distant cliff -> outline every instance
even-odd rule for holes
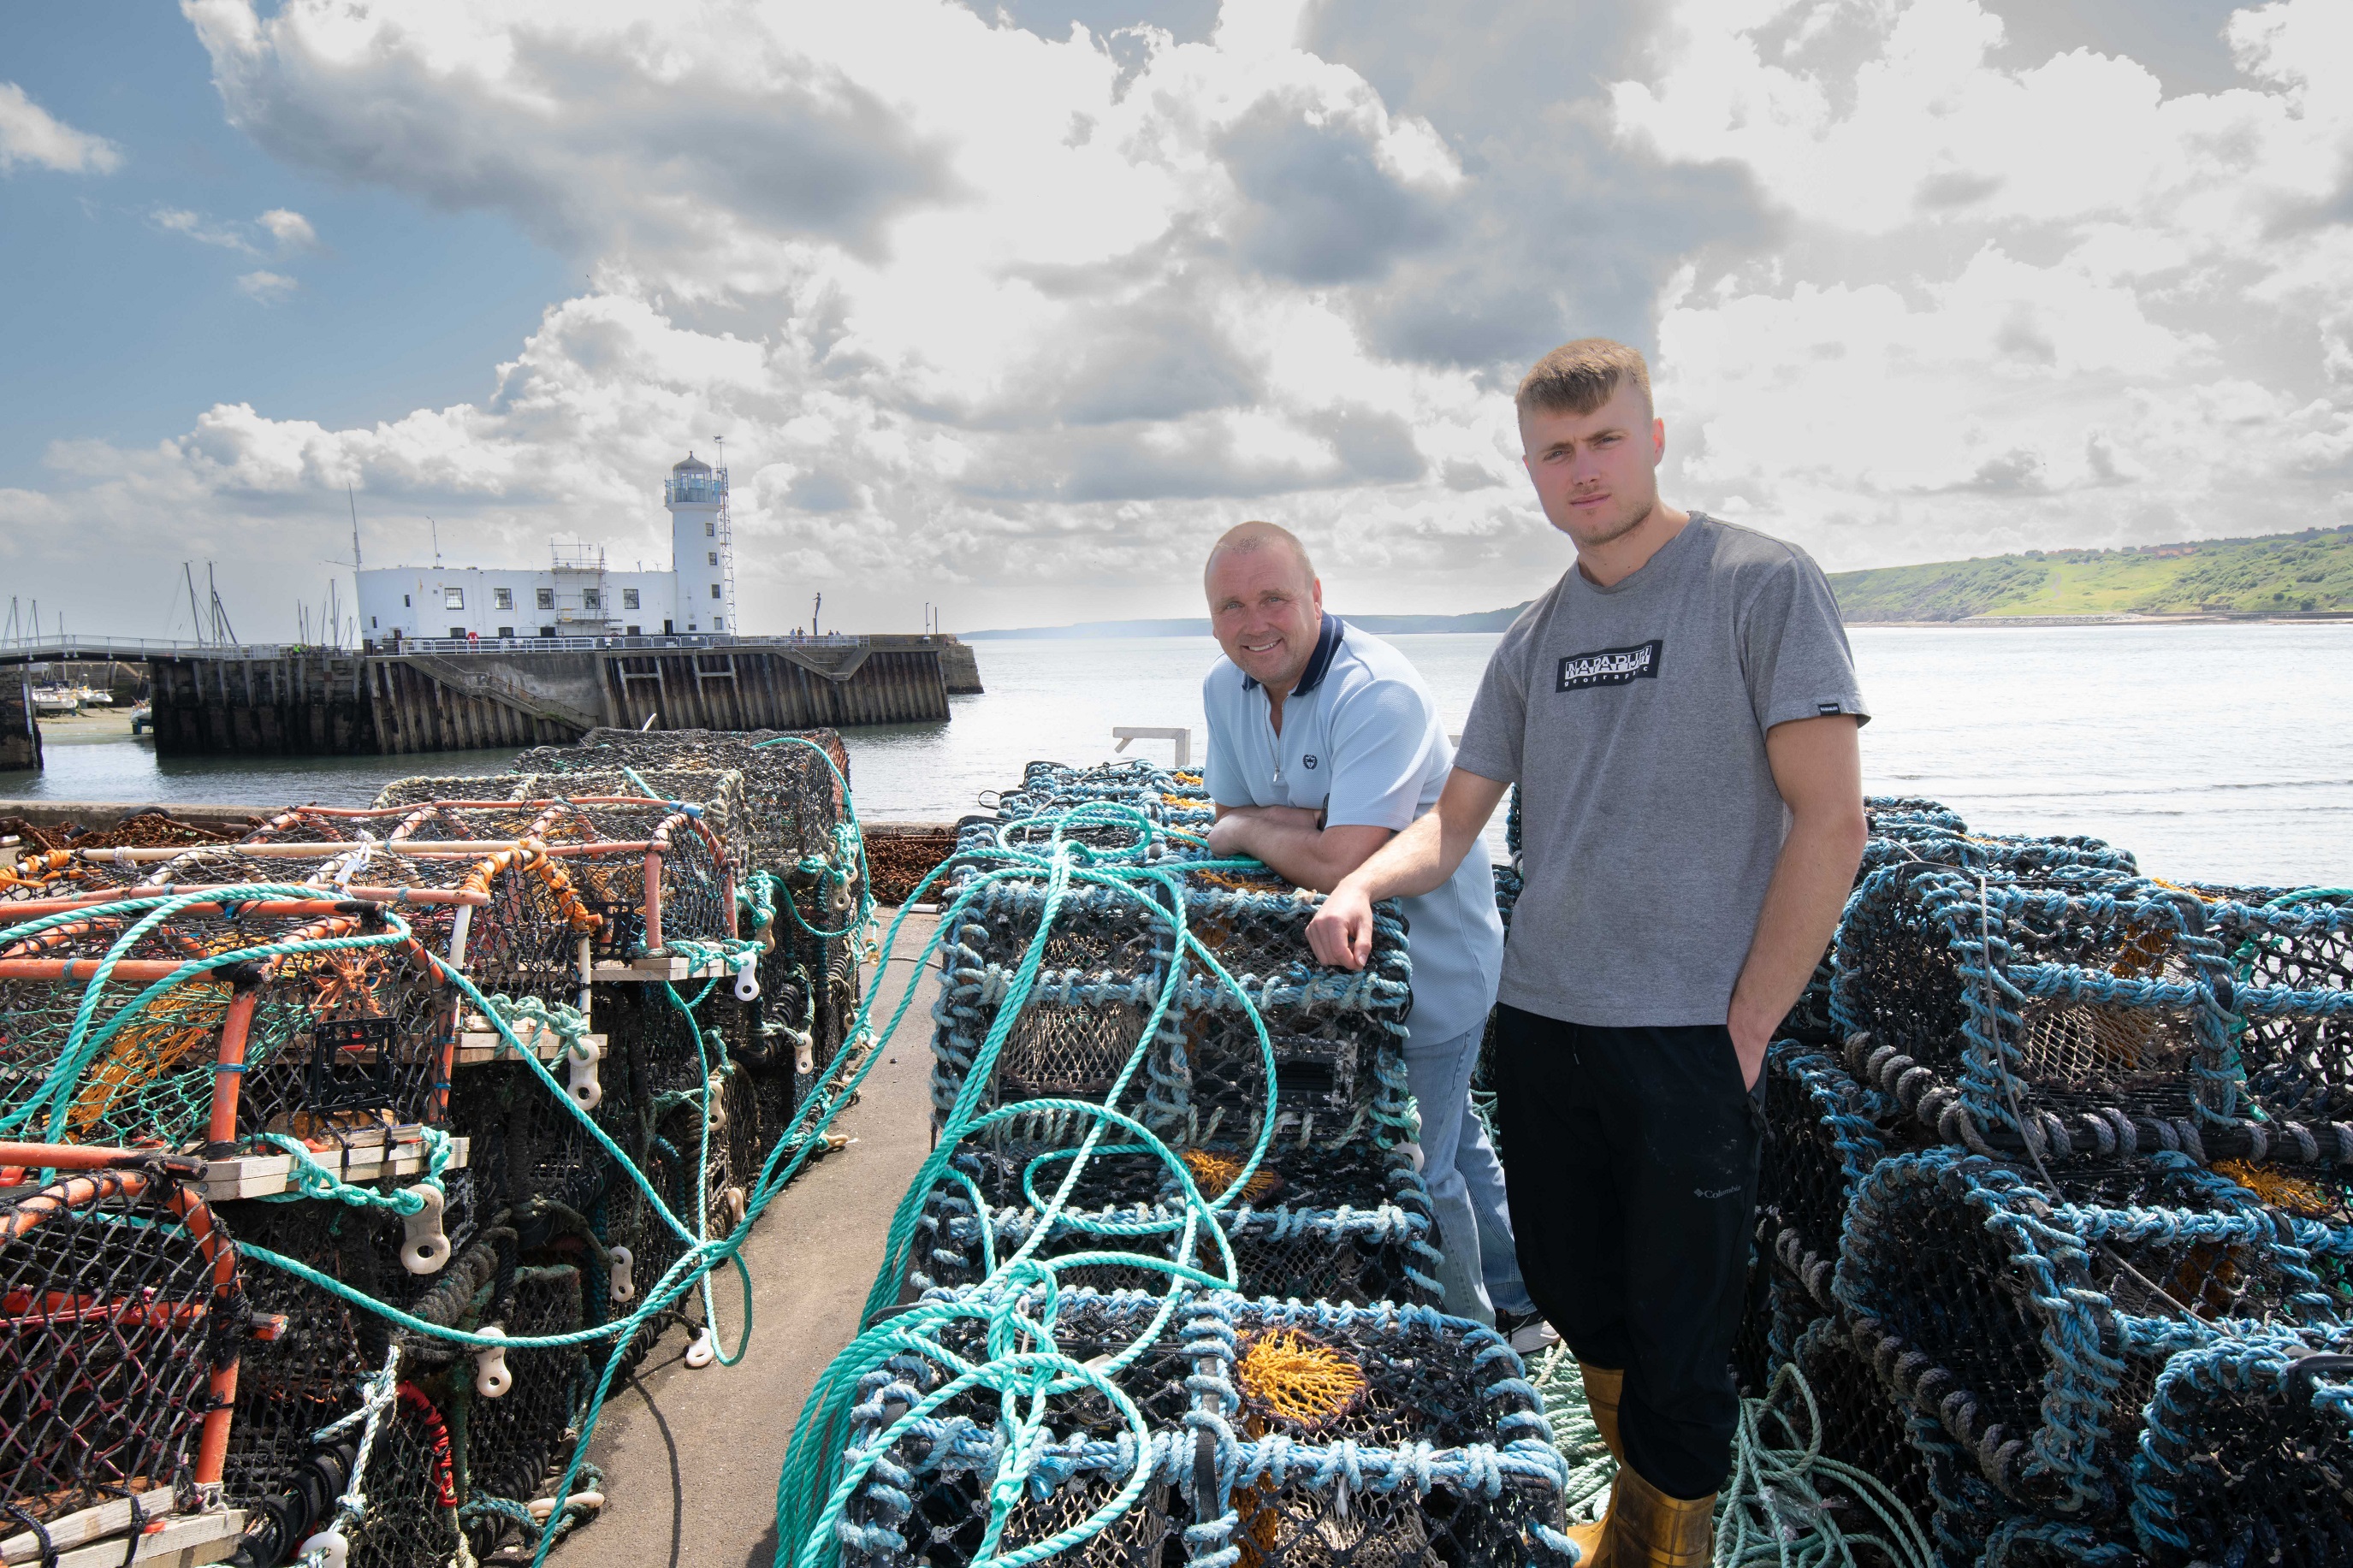
[[[1844,618],[1852,622],[1955,622],[1966,619],[2217,614],[2285,616],[2317,613],[2353,614],[2353,526],[2283,534],[2105,550],[2039,551],[1978,559],[1831,574]],[[1131,637],[1209,635],[1206,616],[1085,623],[1058,627],[964,633],[968,639],[1026,637]],[[1452,616],[1345,615],[1345,619],[1375,634],[1502,631],[1527,606],[1525,602],[1506,608]]]

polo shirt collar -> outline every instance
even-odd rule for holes
[[[1289,694],[1294,698],[1313,692],[1324,678],[1341,645],[1345,633],[1345,623],[1339,616],[1326,613],[1322,615],[1317,644],[1300,679]],[[1257,690],[1261,683],[1245,674],[1242,686],[1245,691]]]

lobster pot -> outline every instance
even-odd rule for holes
[[[1356,973],[1316,965],[1303,939],[1313,898],[1218,884],[1195,872],[1183,884],[1187,928],[1249,993],[1267,1028],[1275,1068],[1270,1085],[1261,1045],[1239,996],[1197,962],[1187,962],[1143,1064],[1131,1076],[1116,1107],[1187,1146],[1249,1145],[1272,1100],[1276,1141],[1316,1142],[1398,1135],[1407,1122],[1402,1056],[1409,974],[1402,925],[1390,910],[1380,910],[1371,963]],[[1138,1047],[1154,1005],[1166,984],[1175,944],[1169,913],[1121,890],[1075,884],[1062,902],[1031,994],[1007,1037],[981,1103],[988,1107],[1045,1098],[1103,1101]],[[1018,968],[1044,913],[1043,884],[1011,879],[981,885],[957,911],[944,952],[933,1086],[935,1118],[944,1122],[997,1016],[1008,977]]]
[[[2197,1562],[2263,1563],[2279,1568],[2315,1568],[2353,1562],[2353,1506],[2345,1490],[2353,1467],[2353,1331],[2339,1325],[2321,1331],[2254,1329],[2218,1335],[2212,1343],[2175,1354],[2157,1382],[2142,1443],[2132,1462],[2132,1522],[2141,1549],[2161,1568],[2181,1568]]]
[[[712,1020],[720,1006],[715,995],[692,1016],[682,1010],[664,986],[618,986],[606,1013],[617,1069],[628,1074],[629,1091],[654,1156],[671,1175],[661,1194],[682,1221],[692,1224],[699,1206],[708,1235],[725,1235],[742,1219],[747,1184],[759,1168],[759,1130],[756,1097],[745,1071],[728,1059],[723,1034]],[[702,1163],[708,1105],[708,1162]]]
[[[235,1248],[201,1198],[166,1175],[138,1168],[66,1173],[48,1185],[34,1185],[32,1171],[0,1169],[0,1537],[13,1536],[28,1520],[46,1523],[127,1493],[156,1493],[155,1512],[185,1478],[202,1485],[219,1481],[229,1413],[216,1405],[235,1386],[239,1342],[245,1333]]]
[[[2223,1320],[2331,1321],[2340,1307],[2313,1267],[2316,1251],[2345,1256],[2345,1232],[2278,1214],[2248,1189],[2170,1153],[2126,1165],[2071,1168],[2057,1196],[2041,1191],[2018,1169],[1942,1148],[1886,1160],[1862,1180],[1852,1200],[1834,1288],[1855,1344],[1903,1399],[1936,1417],[2004,1498],[2085,1520],[2114,1514],[2125,1505],[2126,1476],[2151,1394],[2169,1354],[2208,1341]]]
[[[892,825],[874,825],[866,829],[865,848],[876,901],[893,906],[906,902],[917,887],[955,851],[955,836],[951,829],[913,827],[899,828]],[[936,902],[941,883],[934,883],[932,892]]]
[[[1000,817],[1008,820],[1060,812],[1085,805],[1107,804],[1134,808],[1160,826],[1203,831],[1215,820],[1214,806],[1194,774],[1175,774],[1141,760],[1080,769],[1059,763],[1034,761],[1027,766],[1021,787],[998,794],[995,806]]]
[[[1874,828],[1855,872],[1858,889],[1876,872],[1898,865],[1936,865],[2002,879],[2052,877],[2094,884],[2137,877],[2136,858],[2098,839],[2078,836],[2063,837],[1974,836],[1896,814],[1867,812]],[[1801,995],[1782,1024],[1778,1034],[1817,1046],[1830,1045],[1840,1037],[1831,1016],[1831,992],[1835,972],[1835,948],[1823,954]],[[1883,820],[1894,832],[1880,837],[1877,829]]]
[[[533,775],[505,775],[480,780],[409,779],[386,787],[373,816],[406,809],[417,826],[405,846],[481,844],[476,876],[489,879],[517,867],[533,870],[540,888],[529,908],[551,907],[562,916],[572,943],[586,933],[596,962],[623,963],[679,938],[712,942],[735,935],[734,860],[728,847],[702,805],[648,797],[624,778],[625,794],[543,796],[522,793],[550,782]],[[509,971],[498,932],[500,916],[477,913],[491,948],[480,955],[478,985],[502,989]],[[528,963],[521,976],[548,985],[538,966],[550,964],[549,938],[534,925],[508,942]],[[478,788],[480,795],[417,798],[420,792],[464,788]],[[465,848],[411,848],[412,854],[465,858]],[[469,934],[469,977],[476,977],[475,944]],[[578,959],[568,949],[561,971],[576,972]]]
[[[2246,1078],[2246,1096],[2261,1109],[2277,1153],[2307,1163],[2316,1159],[2353,1165],[2353,900],[2341,893],[2295,893],[2257,903],[2231,900],[2217,906],[2214,922],[2232,971],[2232,1037]]]
[[[1759,1250],[1810,1305],[1803,1310],[1809,1318],[1836,1311],[1831,1285],[1850,1201],[1860,1184],[1891,1150],[1918,1146],[1917,1135],[1902,1126],[1882,1126],[1893,1106],[1876,1092],[1866,1090],[1826,1055],[1788,1039],[1772,1047],[1767,1060],[1766,1136],[1760,1168],[1756,1234]]]
[[[691,774],[737,774],[744,809],[730,842],[742,842],[747,869],[765,869],[782,876],[804,857],[830,858],[835,852],[835,829],[847,815],[841,783],[849,777],[849,756],[838,732],[830,730],[727,731],[689,730],[644,732],[607,728],[591,731],[575,745],[535,748],[517,755],[513,767],[542,777],[565,777],[584,773],[616,773],[626,766],[682,800],[709,801],[719,792],[696,787]],[[763,744],[789,739],[807,741],[824,752],[822,757],[807,744]]]
[[[1219,1220],[1235,1258],[1240,1294],[1253,1298],[1437,1303],[1438,1235],[1423,1180],[1402,1153],[1361,1143],[1335,1149],[1273,1148]],[[907,1275],[911,1292],[976,1283],[1032,1237],[1039,1218],[1024,1188],[1050,1198],[1070,1170],[1067,1156],[967,1144],[954,1159],[952,1175],[933,1188],[917,1220]],[[1176,1258],[1187,1212],[1177,1183],[1164,1163],[1147,1154],[1116,1153],[1092,1156],[1048,1237],[1031,1255],[1041,1259],[1111,1247]],[[1187,1150],[1181,1156],[1198,1192],[1213,1202],[1229,1193],[1248,1151]],[[1168,1275],[1133,1266],[1094,1265],[1063,1271],[1064,1281],[1103,1289],[1163,1290]],[[1190,1261],[1208,1272],[1222,1270],[1222,1257],[1203,1227],[1196,1236]]]
[[[348,1531],[351,1568],[447,1568],[463,1543],[459,1514],[460,1498],[450,1424],[444,1408],[417,1383],[404,1380],[397,1384],[395,1403],[383,1418],[365,1474],[368,1508],[364,1518]]]
[[[540,1200],[585,1215],[597,1204],[617,1176],[612,1157],[565,1102],[565,1090],[551,1090],[540,1077],[521,1062],[498,1062],[462,1068],[451,1090],[450,1131],[469,1140],[469,1168],[491,1208],[520,1207]],[[643,1132],[625,1059],[610,1057],[596,1063],[598,1100],[589,1117],[626,1154],[643,1147]],[[560,1084],[570,1077],[565,1060],[560,1058],[549,1067]]]
[[[98,914],[14,942],[0,925],[0,1112],[14,1113],[27,1131],[77,1143],[195,1149],[271,1131],[324,1145],[356,1133],[444,1119],[451,1010],[447,988],[412,942],[402,941],[378,905],[326,898],[297,913],[250,912],[230,920],[192,911],[159,923],[129,942],[77,1037],[91,966],[129,932],[136,914]],[[371,943],[263,956],[252,964],[176,974],[189,962],[306,940]]]
[[[1941,803],[1924,796],[1873,795],[1865,797],[1867,824],[1872,837],[1900,838],[1910,837],[1967,834],[1966,821]]]
[[[1873,873],[1849,903],[1836,942],[1831,1014],[1856,1074],[1947,1142],[2031,1149],[2046,1157],[2113,1156],[2182,1145],[2219,1155],[2232,1149],[2240,1078],[2214,994],[2221,952],[2202,901],[2193,895],[2090,872],[2009,880],[1910,863]]]
[[[569,1457],[575,1428],[596,1375],[586,1349],[544,1346],[507,1351],[502,1357],[512,1384],[495,1398],[485,1394],[470,1355],[460,1348],[448,1373],[451,1408],[463,1412],[459,1481],[469,1542],[478,1559],[523,1535],[515,1518],[492,1503],[523,1505],[545,1492]],[[479,1296],[465,1328],[496,1322],[514,1338],[566,1334],[584,1326],[584,1283],[581,1269],[567,1264],[520,1266],[505,1296],[491,1301],[495,1281]]]
[[[224,1474],[224,1493],[232,1503],[257,1511],[252,1529],[271,1531],[283,1545],[296,1543],[330,1519],[358,1439],[354,1429],[322,1446],[313,1440],[317,1431],[360,1405],[361,1384],[382,1369],[394,1331],[387,1320],[274,1266],[250,1260],[244,1270],[244,1288],[253,1309],[285,1320],[276,1338],[248,1347],[239,1375]],[[221,1205],[221,1220],[247,1242],[298,1262],[424,1321],[451,1326],[499,1264],[495,1249],[474,1239],[480,1226],[470,1170],[447,1173],[443,1225],[454,1252],[444,1267],[429,1274],[411,1273],[400,1261],[406,1231],[398,1216],[325,1200],[242,1200]],[[376,1460],[372,1458],[367,1493],[376,1496]]]
[[[2000,1512],[2000,1500],[1976,1472],[1974,1464],[1933,1416],[1892,1395],[1842,1325],[1831,1319],[1816,1320],[1795,1342],[1790,1358],[1811,1396],[1810,1403],[1778,1389],[1769,1408],[1784,1426],[1791,1447],[1820,1445],[1824,1457],[1852,1466],[1886,1486],[1947,1562],[1970,1563],[1982,1552],[1988,1514]],[[1886,1521],[1865,1497],[1832,1483],[1824,1500],[1840,1519],[1860,1565],[1892,1568],[1910,1559],[1889,1551],[1889,1542],[1903,1537],[1902,1524]]]
[[[1148,1426],[1143,1494],[1123,1516],[1055,1561],[1139,1565],[1224,1560],[1237,1547],[1247,1563],[1290,1564],[1572,1563],[1576,1553],[1558,1531],[1564,1468],[1518,1359],[1490,1332],[1423,1309],[1278,1306],[1217,1293],[1194,1297],[1117,1380]],[[991,1395],[966,1393],[942,1404],[898,1440],[844,1509],[843,1561],[862,1565],[969,1563],[988,1519],[988,1489],[1006,1457]],[[1092,1391],[1051,1402],[1049,1444],[1034,1464],[999,1548],[1013,1550],[1082,1522],[1116,1498],[1138,1460],[1136,1442],[1108,1401]],[[1157,1302],[1146,1295],[1067,1292],[1050,1321],[1057,1347],[1082,1361],[1145,1338]],[[852,1459],[882,1436],[885,1422],[945,1380],[946,1369],[907,1354],[864,1380],[850,1447]],[[978,1318],[946,1330],[950,1348],[980,1345]],[[1238,1439],[1224,1461],[1209,1434],[1220,1425]],[[1184,1418],[1194,1410],[1212,1418],[1198,1438]],[[1474,1474],[1500,1479],[1493,1489],[1471,1484]]]

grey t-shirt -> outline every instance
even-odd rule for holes
[[[1499,1000],[1536,1015],[1597,1026],[1663,1026],[1724,1023],[1788,824],[1765,751],[1765,731],[1785,721],[1839,712],[1867,720],[1834,598],[1820,568],[1796,547],[1698,512],[1635,574],[1604,590],[1572,568],[1515,621],[1490,659],[1454,763],[1482,777],[1522,785],[1523,891],[1509,929]]]

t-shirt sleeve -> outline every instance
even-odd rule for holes
[[[1223,700],[1228,695],[1219,689],[1220,680],[1238,681],[1222,659],[1204,679],[1202,691],[1203,709],[1207,719],[1206,760],[1204,766],[1204,784],[1211,801],[1231,807],[1250,805],[1251,796],[1242,784],[1232,730],[1236,716],[1233,704]]]
[[[1803,552],[1791,548],[1786,560],[1772,566],[1747,604],[1742,626],[1742,658],[1752,706],[1760,731],[1797,720],[1844,712],[1865,723],[1870,716],[1860,691],[1849,644],[1832,590],[1819,567]]]
[[[1499,643],[1483,673],[1454,757],[1454,766],[1495,782],[1514,784],[1520,781],[1525,725],[1525,627],[1516,627]]]
[[[1376,680],[1349,693],[1332,719],[1333,774],[1325,804],[1326,826],[1369,826],[1400,831],[1413,821],[1419,808],[1434,729],[1427,699],[1406,681]]]

